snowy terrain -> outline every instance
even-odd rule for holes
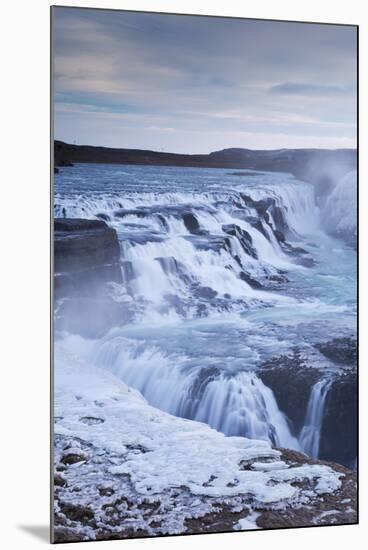
[[[233,512],[233,529],[256,528],[257,511],[304,506],[315,499],[339,490],[344,474],[324,465],[308,464],[291,467],[279,457],[281,453],[266,442],[238,437],[227,437],[201,423],[174,417],[151,407],[141,395],[104,370],[92,367],[60,345],[56,345],[57,366],[55,376],[55,403],[56,471],[56,518],[63,518],[70,537],[95,538],[99,530],[118,533],[125,529],[134,534],[169,534],[187,532],[187,521],[202,517],[224,506]],[[113,511],[117,496],[134,500],[133,510],[123,504],[115,513],[121,518],[115,527],[108,513],[110,504]],[[159,506],[155,514],[144,514],[145,505]]]

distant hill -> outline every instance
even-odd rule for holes
[[[65,166],[71,163],[93,163],[155,165],[197,167],[241,169],[251,169],[255,170],[289,172],[300,178],[312,181],[328,176],[338,177],[351,170],[356,169],[357,163],[357,153],[355,149],[290,149],[268,150],[254,150],[238,148],[229,148],[207,154],[179,154],[146,150],[110,148],[85,145],[75,145],[55,140],[54,145],[55,157],[55,166]]]

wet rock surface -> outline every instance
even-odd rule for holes
[[[185,226],[188,230],[189,232],[194,233],[198,232],[198,231],[200,227],[199,223],[196,217],[191,213],[184,213],[182,217]]]
[[[344,338],[336,338],[330,341],[316,344],[317,349],[325,356],[329,359],[338,364],[349,365],[355,365],[357,361],[357,341],[352,338],[346,337]]]
[[[287,239],[293,239],[295,235],[288,225],[283,208],[279,206],[273,198],[269,198],[261,200],[255,200],[243,193],[240,193],[241,201],[238,205],[239,209],[239,217],[250,224],[253,228],[260,232],[268,241],[271,241],[270,233],[272,233],[277,242],[285,253],[293,257],[294,262],[307,268],[315,266],[316,262],[307,251],[299,247],[293,246]],[[253,249],[251,239],[243,235],[241,229],[235,226],[230,234],[237,236],[243,247],[246,252],[253,257],[257,258],[257,252]],[[258,215],[255,216],[244,213],[244,207]],[[228,232],[226,228],[231,226],[223,226],[223,231]]]
[[[278,404],[280,408],[292,422],[294,429],[294,434],[298,434],[303,426],[307,407],[312,386],[322,377],[320,371],[307,365],[301,355],[297,350],[292,355],[285,355],[273,358],[261,365],[257,374],[264,384],[272,389]]]
[[[321,437],[320,456],[325,459],[332,460],[352,467],[356,465],[356,461],[358,450],[358,391],[357,368],[357,340],[348,336],[343,338],[337,338],[316,345],[319,351],[333,363],[339,372],[334,378],[330,389],[327,395]]]
[[[93,266],[116,262],[120,256],[119,244],[115,230],[111,228],[102,220],[73,219],[63,218],[59,219],[57,217],[54,221],[55,263],[55,271],[76,271]]]
[[[242,229],[238,226],[234,224],[222,225],[222,230],[229,235],[236,237],[239,241],[246,254],[256,259],[259,257],[255,248],[254,249],[252,238],[248,232]]]
[[[120,248],[116,232],[101,220],[73,219],[55,219],[54,226],[54,261],[55,325],[56,330],[71,332],[94,338],[102,335],[110,328],[130,320],[132,316],[128,302],[112,299],[110,284],[122,283],[122,270],[119,263],[120,257]]]
[[[358,396],[357,375],[355,369],[345,373],[334,380],[327,395],[325,407],[325,412],[322,426],[320,450],[320,458],[327,459],[352,467],[356,466],[356,460],[358,452],[358,404],[357,400]]]
[[[55,291],[57,295],[76,293],[83,294],[95,292],[97,286],[104,282],[111,281],[121,282],[120,272],[118,264],[120,256],[120,248],[115,230],[107,226],[105,222],[101,220],[71,219],[54,219],[54,259],[55,281]]]
[[[358,416],[357,397],[356,342],[354,338],[344,337],[318,344],[314,346],[333,363],[328,364],[329,368],[321,366],[313,366],[302,355],[299,351],[295,350],[293,354],[275,357],[262,364],[257,374],[264,384],[272,389],[280,409],[286,414],[292,425],[295,436],[299,435],[306,419],[307,408],[313,386],[319,381],[327,378],[331,380],[331,384],[328,390],[324,408],[321,431],[319,455],[322,459],[332,461],[350,467],[355,467],[357,454],[357,420]]]

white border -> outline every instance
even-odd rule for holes
[[[0,538],[4,548],[35,548],[46,543],[29,532],[44,533],[49,520],[49,417],[49,97],[49,0],[19,0],[2,5],[1,55],[1,91],[2,95],[1,144],[2,157],[0,206],[2,267],[1,302],[2,323],[1,356],[1,392],[0,509],[1,527]],[[123,544],[131,549],[176,548],[206,549],[230,544],[234,548],[269,548],[273,545],[300,550],[326,546],[335,550],[353,547],[358,550],[368,538],[367,427],[367,391],[368,383],[365,339],[367,291],[363,282],[368,276],[364,251],[367,241],[367,162],[365,157],[368,150],[367,122],[368,72],[368,18],[364,11],[364,3],[358,0],[340,3],[335,0],[288,0],[245,2],[229,0],[132,0],[60,1],[55,4],[168,12],[205,14],[360,24],[360,158],[360,216],[361,220],[360,285],[361,360],[360,364],[361,410],[360,488],[361,505],[359,526],[315,528],[280,531],[269,531],[98,543],[97,549],[112,548]],[[87,548],[84,542],[76,548]]]

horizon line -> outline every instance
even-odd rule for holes
[[[151,152],[159,154],[167,154],[185,156],[206,156],[216,152],[219,152],[233,150],[257,152],[301,151],[357,151],[359,147],[342,147],[338,148],[320,147],[296,147],[284,148],[286,147],[276,149],[272,148],[268,149],[253,149],[246,147],[226,147],[205,153],[184,153],[162,150],[132,147],[122,147],[102,145],[96,145],[85,143],[73,143],[65,141],[61,139],[53,138],[54,144],[57,142],[76,147],[87,147],[100,148],[114,150],[136,151],[147,152]]]

